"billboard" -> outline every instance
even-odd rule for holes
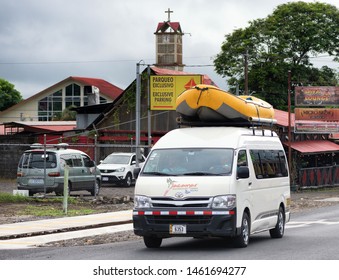
[[[295,106],[338,106],[339,102],[339,87],[331,86],[303,86],[301,87],[295,87]]]
[[[176,100],[179,95],[184,91],[198,84],[202,84],[203,76],[201,75],[167,75],[163,76],[155,75],[150,75],[150,110],[176,110]]]
[[[296,120],[295,125],[295,133],[313,133],[311,134],[317,133],[324,134],[339,133],[339,123],[333,122],[317,122],[311,123],[307,122],[297,122]]]
[[[295,120],[318,121],[339,121],[339,108],[295,108]]]

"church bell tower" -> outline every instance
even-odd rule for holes
[[[168,14],[168,20],[163,22],[159,22],[155,33],[156,39],[156,62],[155,66],[171,70],[183,71],[184,66],[183,62],[183,58],[182,37],[184,34],[181,29],[180,22],[171,22],[170,18],[170,14],[174,12],[169,9],[164,12]]]

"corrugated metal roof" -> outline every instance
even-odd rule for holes
[[[40,121],[34,121],[30,122],[12,122],[4,123],[4,125],[5,129],[14,128],[23,128],[25,132],[36,132],[34,133],[52,132],[71,131],[75,129],[76,129],[76,121],[52,121],[48,122]]]
[[[277,124],[281,126],[288,127],[288,112],[276,109],[274,109],[275,115],[275,119],[277,120]],[[293,113],[291,113],[291,126],[294,127],[295,114]]]
[[[304,141],[292,142],[291,144],[291,148],[305,154],[310,153],[334,152],[339,152],[339,145],[327,140],[307,140],[309,141]],[[288,142],[285,142],[284,145],[288,146]]]

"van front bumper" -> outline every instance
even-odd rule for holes
[[[230,210],[184,210],[180,209],[170,210],[159,209],[153,210],[133,210],[133,216],[134,234],[141,236],[155,236],[161,238],[180,236],[193,237],[232,237],[240,233],[236,228],[236,209]],[[173,225],[183,225],[187,232],[183,234],[170,234],[170,228]]]

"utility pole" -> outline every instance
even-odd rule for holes
[[[140,104],[141,85],[140,76],[140,62],[136,64],[136,143],[135,141],[136,149],[136,167],[139,167],[140,149]]]
[[[152,136],[151,133],[151,118],[150,101],[150,76],[151,72],[150,65],[148,65],[147,68],[147,73],[148,77],[147,82],[148,98],[147,96],[148,104],[148,116],[147,114],[148,120],[148,153],[151,147]]]
[[[293,183],[292,172],[292,150],[291,146],[292,142],[291,136],[292,138],[291,127],[291,70],[289,70],[288,73],[288,161],[290,176],[291,183]]]

